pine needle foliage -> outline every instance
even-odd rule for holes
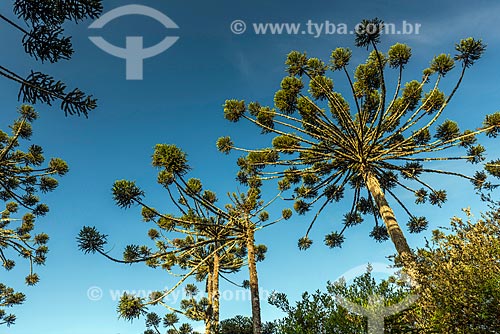
[[[67,22],[81,22],[87,19],[94,19],[98,18],[103,9],[101,0],[49,0],[45,1],[23,0],[15,0],[13,4],[13,11],[19,22],[0,13],[0,21],[23,35],[21,42],[26,53],[37,61],[53,63],[63,60],[69,60],[74,52],[70,36],[65,35],[63,25]],[[96,99],[77,88],[70,89],[61,81],[41,72],[32,70],[25,78],[6,66],[0,64],[0,75],[21,85],[18,98],[25,103],[34,104],[39,102],[51,105],[56,101],[60,101],[60,108],[68,115],[83,115],[87,117],[89,112],[96,108]]]

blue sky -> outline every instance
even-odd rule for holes
[[[42,70],[97,97],[100,105],[88,118],[66,117],[57,107],[35,106],[41,116],[34,125],[33,142],[43,146],[47,157],[57,156],[67,160],[71,172],[62,179],[59,189],[44,197],[52,211],[40,221],[37,229],[48,233],[51,237],[49,257],[46,266],[38,270],[42,280],[34,289],[23,286],[26,267],[21,261],[13,272],[1,274],[2,281],[26,293],[28,302],[13,309],[18,318],[17,324],[8,331],[12,334],[46,333],[63,334],[124,334],[141,332],[144,328],[142,319],[131,323],[117,319],[114,291],[129,290],[156,290],[172,286],[177,280],[164,272],[139,265],[130,266],[114,264],[99,256],[85,255],[77,250],[75,238],[82,226],[91,225],[108,235],[113,254],[119,257],[125,244],[147,242],[146,233],[150,226],[142,222],[139,209],[122,210],[113,203],[110,189],[115,180],[124,178],[137,181],[146,192],[149,202],[167,212],[174,211],[156,180],[156,171],[149,164],[156,143],[175,143],[188,153],[193,176],[201,178],[207,187],[216,191],[221,199],[238,185],[233,179],[236,155],[225,156],[217,152],[214,141],[220,136],[231,135],[238,146],[250,146],[267,143],[258,130],[245,123],[231,124],[223,119],[222,105],[226,99],[235,98],[270,104],[284,74],[284,58],[289,51],[296,50],[327,60],[332,49],[343,45],[354,49],[353,65],[365,60],[367,50],[354,48],[353,35],[324,35],[318,38],[305,34],[293,35],[257,35],[251,32],[251,23],[264,22],[289,23],[324,22],[345,23],[351,27],[362,19],[376,17],[398,24],[404,21],[421,24],[420,35],[392,35],[383,37],[382,50],[397,42],[408,43],[413,49],[413,56],[405,76],[406,80],[418,79],[432,57],[443,52],[454,54],[453,44],[466,37],[482,38],[488,45],[487,53],[466,75],[460,90],[446,112],[446,116],[472,128],[480,125],[485,114],[497,111],[500,94],[498,56],[500,49],[500,34],[496,23],[500,4],[496,1],[423,1],[419,2],[383,1],[240,1],[104,1],[105,11],[127,4],[142,4],[158,9],[178,24],[179,30],[167,30],[154,20],[138,16],[123,17],[112,22],[97,33],[88,29],[89,22],[67,26],[67,32],[72,35],[76,53],[71,61],[52,65],[39,65],[24,54],[20,41],[21,37],[2,22],[0,28],[3,43],[1,64],[25,76],[31,68]],[[349,230],[342,249],[331,250],[322,244],[324,234],[330,231],[347,209],[341,204],[325,213],[311,235],[316,242],[308,252],[299,252],[295,242],[305,232],[310,217],[295,216],[289,221],[259,233],[256,240],[269,246],[267,259],[258,266],[261,290],[286,292],[292,300],[298,300],[302,292],[324,288],[327,280],[334,280],[351,269],[368,262],[388,262],[386,257],[395,251],[391,242],[378,244],[367,236],[372,225],[366,224]],[[126,36],[144,36],[145,46],[155,45],[168,34],[180,37],[179,41],[163,54],[145,61],[143,81],[125,81],[125,61],[108,55],[91,43],[88,37],[99,33],[111,43],[124,46]],[[434,227],[447,225],[450,217],[460,213],[460,208],[472,205],[477,215],[483,208],[472,195],[472,187],[467,183],[452,179],[441,178],[433,180],[449,190],[449,200],[441,209],[425,206],[415,208],[417,214],[426,214]],[[16,116],[18,86],[9,81],[0,79],[1,119],[4,129]],[[249,301],[223,301],[221,318],[228,318],[237,314],[250,315]],[[231,33],[230,24],[237,19],[247,21],[248,31],[240,36]],[[263,319],[268,320],[280,317],[280,313],[262,301]],[[103,290],[102,300],[92,301],[87,296],[88,289],[95,286]],[[410,245],[415,247],[423,244],[427,232],[409,238]],[[0,13],[13,18],[10,1],[0,4]],[[334,76],[337,88],[346,94],[344,77]],[[246,279],[246,268],[231,278],[237,281]],[[235,293],[236,288],[223,282],[220,290]],[[490,159],[500,151],[489,141]],[[445,78],[449,83],[457,79],[455,72]],[[470,166],[455,165],[458,171]],[[396,216],[405,216],[397,209]]]

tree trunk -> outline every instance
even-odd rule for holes
[[[212,329],[214,333],[218,333],[219,323],[219,307],[220,303],[219,280],[219,275],[220,261],[219,254],[215,253],[214,256],[213,263],[212,286]]]
[[[372,172],[368,172],[364,174],[365,183],[368,189],[374,199],[380,214],[384,222],[390,237],[395,246],[396,250],[403,260],[403,261],[414,256],[401,229],[396,219],[393,211],[390,207],[381,188],[380,183]]]
[[[262,330],[261,318],[260,301],[259,292],[257,271],[256,267],[255,250],[255,246],[254,231],[253,227],[250,227],[247,232],[247,238],[246,242],[248,253],[248,262],[249,272],[250,290],[252,310],[253,330],[253,334],[261,334]]]
[[[213,290],[212,275],[212,270],[209,269],[209,271],[207,275],[206,290],[209,303],[208,310],[208,314],[205,319],[205,334],[212,334],[212,326],[211,328],[212,323],[213,315],[212,317],[213,312],[212,301]]]

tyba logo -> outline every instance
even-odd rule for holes
[[[336,295],[335,297],[338,303],[350,312],[367,317],[368,323],[368,334],[384,334],[384,318],[400,312],[410,307],[418,298],[418,296],[410,294],[405,297],[397,303],[393,303],[392,305],[387,305],[386,301],[383,296],[376,294],[368,295],[368,300],[367,305],[360,305],[350,301],[343,297],[344,296]],[[376,263],[372,265],[362,265],[352,269],[342,275],[336,282],[345,284],[346,282],[354,280],[355,277],[364,274],[368,267],[369,272],[393,274],[387,265],[380,263]],[[401,275],[401,277],[409,285],[413,286],[414,284],[406,274]]]
[[[107,53],[126,60],[126,80],[143,80],[143,65],[144,59],[150,58],[158,55],[162,53],[172,46],[180,37],[167,36],[159,43],[148,48],[144,48],[142,36],[126,36],[126,48],[121,48],[111,44],[102,37],[96,36],[88,37],[94,44]],[[163,13],[153,8],[140,5],[126,5],[112,10],[103,15],[89,26],[90,29],[97,29],[102,28],[111,21],[122,16],[133,15],[141,15],[151,17],[159,22],[168,29],[170,28],[179,29],[176,23]]]

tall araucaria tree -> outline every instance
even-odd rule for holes
[[[169,291],[159,291],[152,294],[148,300],[135,296],[125,295],[121,298],[118,309],[119,315],[129,321],[146,314],[146,333],[159,333],[159,322],[155,321],[162,318],[155,312],[145,313],[150,306],[161,305],[169,311],[163,318],[163,325],[167,328],[191,334],[190,326],[184,325],[176,329],[178,319],[177,314],[181,314],[192,320],[205,322],[206,334],[214,333],[218,325],[219,313],[219,277],[223,274],[238,271],[242,265],[241,252],[236,245],[236,241],[232,240],[224,221],[213,216],[209,211],[189,200],[185,193],[201,192],[202,183],[195,179],[189,179],[184,187],[171,184],[168,178],[164,179],[165,173],[159,172],[158,182],[166,187],[171,203],[178,207],[179,215],[164,214],[144,202],[144,193],[134,182],[125,180],[116,181],[112,189],[114,198],[118,206],[127,208],[133,205],[141,206],[143,220],[155,225],[148,232],[148,236],[154,243],[156,251],[147,245],[127,245],[123,253],[123,259],[115,258],[104,252],[104,247],[107,243],[107,236],[100,234],[95,228],[85,227],[81,230],[78,239],[80,249],[87,253],[97,252],[116,262],[123,263],[137,263],[142,262],[153,268],[160,267],[172,275],[182,277]],[[164,301],[168,296],[192,275],[198,281],[205,281],[207,298],[194,299],[199,293],[195,285],[189,284],[185,287],[186,295],[193,297],[181,301],[181,309],[176,309]],[[206,201],[216,201],[216,195],[210,191],[205,190],[202,195]],[[184,271],[180,273],[174,271],[175,265]],[[169,152],[174,154],[183,153],[174,149]],[[179,192],[176,199],[175,191]]]
[[[180,249],[176,256],[168,258],[172,261],[167,267],[161,266],[169,271],[171,266],[176,265],[189,273],[185,277],[194,275],[197,282],[205,281],[207,297],[198,301],[194,298],[185,299],[181,303],[182,313],[190,319],[205,322],[205,334],[216,333],[219,323],[220,304],[219,299],[219,282],[222,275],[238,271],[243,265],[244,250],[236,245],[235,240],[231,240],[232,230],[221,216],[214,214],[205,206],[192,199],[195,195],[212,204],[217,201],[216,194],[209,190],[204,190],[200,180],[193,178],[187,180],[185,184],[174,184],[170,176],[160,172],[157,179],[166,189],[172,204],[176,206],[181,216],[164,215],[154,208],[141,204],[142,200],[134,196],[131,198],[129,188],[135,186],[129,181],[116,181],[113,189],[113,193],[118,205],[131,201],[142,206],[142,216],[145,221],[154,222],[160,229],[152,229],[147,233],[151,239],[157,241],[162,239],[165,235],[165,223],[170,221],[170,232],[178,232],[178,237],[167,241],[171,248]],[[168,154],[177,154],[177,159],[186,157],[182,152],[174,147],[158,146],[156,152],[166,153],[160,149],[165,148]],[[188,296],[197,296],[198,292],[195,286],[191,284],[185,288]]]
[[[217,206],[217,195],[209,190],[204,190],[200,179],[185,179],[189,169],[186,154],[174,145],[161,144],[156,146],[153,156],[153,166],[161,169],[158,174],[158,183],[165,187],[171,202],[177,207],[180,215],[164,214],[143,202],[144,192],[134,182],[123,180],[115,182],[113,189],[114,199],[120,207],[141,206],[144,220],[155,223],[156,228],[149,231],[148,236],[154,240],[157,250],[153,251],[147,246],[130,245],[126,247],[123,260],[112,258],[103,250],[108,239],[94,228],[84,227],[78,236],[79,248],[85,252],[97,252],[117,262],[127,263],[142,262],[154,267],[160,266],[169,271],[175,265],[188,271],[175,287],[166,292],[158,292],[147,301],[140,298],[126,295],[122,298],[119,308],[120,315],[127,319],[134,319],[146,312],[146,306],[160,304],[172,311],[185,314],[189,319],[205,321],[206,333],[217,333],[219,324],[219,277],[225,278],[223,274],[235,272],[245,263],[249,266],[250,285],[255,333],[260,333],[260,306],[256,262],[264,259],[267,247],[255,244],[254,235],[256,230],[290,217],[292,210],[284,210],[281,218],[271,223],[261,224],[270,217],[265,209],[270,203],[264,204],[260,197],[260,181],[256,179],[246,194],[231,194],[232,203],[222,208]],[[162,302],[164,298],[184,281],[193,274],[199,282],[205,279],[208,298],[197,302],[192,298],[181,303],[182,312]],[[157,322],[147,320],[149,333],[158,333]],[[164,324],[172,325],[176,316],[169,312],[164,319]],[[160,319],[156,313],[148,313],[148,319]],[[167,233],[176,233],[177,238],[167,237]],[[195,294],[190,286],[191,294]]]
[[[58,158],[51,159],[48,164],[44,165],[45,158],[42,147],[34,144],[27,146],[22,145],[21,140],[29,140],[33,132],[31,124],[37,118],[37,114],[31,106],[24,105],[19,109],[20,117],[11,125],[12,135],[0,131],[0,198],[5,204],[5,210],[1,211],[0,226],[0,259],[5,270],[9,271],[17,265],[13,258],[19,256],[28,262],[27,275],[25,280],[27,285],[34,285],[39,282],[39,277],[34,271],[34,266],[44,265],[48,250],[47,243],[50,237],[44,233],[33,234],[36,219],[47,214],[49,210],[48,206],[41,202],[37,194],[51,192],[57,188],[59,182],[53,176],[61,176],[67,173],[68,167],[64,161]],[[16,319],[15,315],[6,313],[5,309],[24,302],[25,296],[0,283],[0,325],[13,325]]]
[[[409,216],[408,229],[412,233],[426,229],[428,223],[425,217],[416,217],[396,189],[413,193],[417,204],[428,202],[433,205],[441,206],[446,200],[446,190],[437,188],[424,178],[430,174],[454,176],[472,181],[476,189],[489,189],[493,185],[486,181],[486,173],[479,170],[473,177],[457,171],[436,169],[431,163],[461,160],[475,164],[484,161],[485,148],[476,142],[476,135],[485,134],[490,137],[496,137],[500,130],[500,111],[487,116],[482,126],[474,130],[461,131],[456,122],[448,119],[438,124],[451,100],[457,91],[467,70],[478,61],[485,50],[484,42],[472,38],[462,39],[455,47],[457,54],[453,57],[446,54],[435,56],[421,78],[403,83],[403,73],[413,53],[409,46],[398,43],[389,48],[388,53],[381,53],[378,49],[383,22],[377,19],[363,21],[356,33],[356,46],[372,49],[366,62],[357,66],[352,77],[349,67],[352,51],[346,48],[333,49],[329,64],[296,51],[290,53],[285,62],[288,73],[274,97],[275,109],[254,102],[248,104],[239,100],[226,100],[224,107],[224,117],[232,123],[244,119],[258,126],[264,134],[273,135],[272,146],[260,149],[244,149],[236,147],[230,137],[221,137],[217,142],[218,149],[226,154],[234,149],[248,153],[238,159],[240,181],[245,184],[249,178],[278,179],[279,190],[294,188],[294,208],[301,215],[311,210],[315,204],[319,207],[304,237],[299,240],[299,248],[306,249],[313,243],[308,234],[319,215],[330,203],[338,202],[347,195],[346,188],[353,189],[351,208],[344,216],[343,225],[324,237],[326,245],[333,248],[342,246],[345,229],[362,223],[364,214],[374,216],[375,224],[370,235],[378,241],[391,239],[400,257],[412,257],[411,249],[389,202],[400,205]],[[334,80],[326,75],[329,70],[343,73],[350,88],[351,100],[347,99],[334,89]],[[439,83],[459,64],[458,81],[447,95],[439,89]],[[389,91],[386,82],[387,66],[397,73],[397,84]],[[486,164],[486,170],[492,172],[497,161]],[[460,148],[466,150],[465,154],[457,153]]]
[[[77,23],[86,19],[96,19],[102,12],[102,0],[48,0],[44,1],[22,0],[14,0],[13,10],[19,21],[0,13],[0,19],[4,24],[14,28],[16,32],[22,34],[22,44],[26,53],[38,61],[52,63],[70,59],[74,52],[70,36],[65,36],[63,25],[70,21]],[[61,108],[67,115],[80,114],[87,116],[89,111],[94,110],[97,101],[77,88],[68,91],[64,83],[38,71],[33,71],[25,78],[10,66],[2,64],[0,68],[0,75],[21,85],[18,98],[25,103],[34,104],[41,102],[49,105],[59,99]]]

